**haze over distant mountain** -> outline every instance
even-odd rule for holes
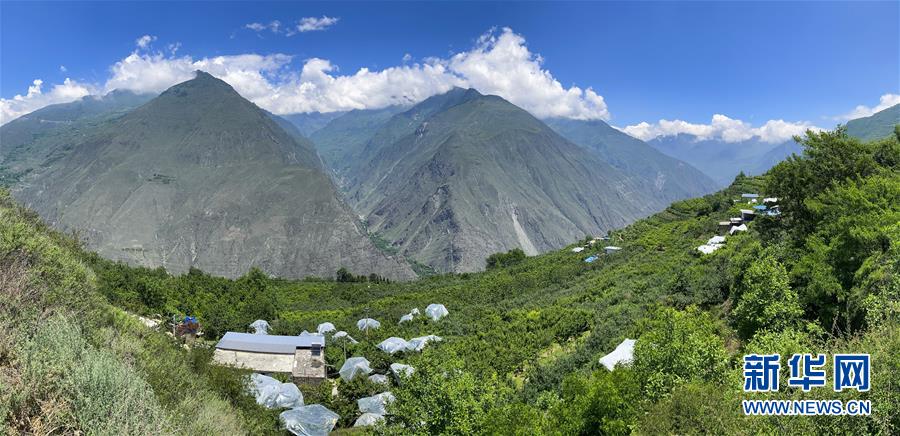
[[[118,117],[153,98],[154,94],[138,94],[128,91],[115,90],[103,96],[87,96],[73,102],[51,105],[20,117],[0,127],[0,183],[11,184],[31,171],[53,153],[65,153],[64,149],[80,139],[83,131],[108,120]]]
[[[282,115],[282,117],[294,125],[301,134],[308,137],[313,133],[321,129],[331,121],[347,113],[338,111],[325,113],[317,112]]]
[[[569,142],[532,115],[499,97],[482,95],[475,90],[457,88],[445,94],[432,97],[406,111],[393,115],[363,144],[360,139],[353,141],[346,171],[346,198],[368,222],[369,230],[377,233],[401,252],[440,271],[470,271],[484,268],[484,258],[493,253],[519,247],[531,255],[561,246],[587,234],[597,234],[621,226],[661,208],[670,201],[654,194],[661,180],[649,180],[607,164],[593,152]],[[330,128],[326,127],[312,137],[319,138]]]
[[[543,120],[559,134],[573,142],[595,152],[596,157],[618,169],[632,173],[646,180],[652,180],[658,196],[669,202],[712,192],[717,188],[716,182],[697,169],[682,161],[665,155],[640,140],[618,130],[601,120],[587,121],[556,118]]]
[[[847,122],[846,126],[848,134],[866,141],[884,138],[893,134],[895,125],[900,124],[900,105],[895,105],[867,117],[856,119]]]
[[[391,106],[383,109],[355,110],[346,113],[332,120],[320,129],[314,132],[310,136],[320,154],[333,171],[338,180],[344,181],[353,162],[361,158],[360,154],[368,141],[392,116],[410,108],[401,106]]]
[[[245,273],[252,265],[283,277],[330,276],[343,265],[358,274],[378,273],[393,278],[412,278],[412,269],[404,262],[386,256],[371,243],[352,212],[340,199],[311,143],[298,134],[285,131],[278,120],[237,94],[227,83],[199,71],[194,79],[174,86],[141,107],[82,132],[78,141],[68,145],[73,151],[48,162],[18,185],[13,194],[58,228],[78,230],[92,248],[106,257],[152,267],[163,266],[176,273],[193,266],[217,275],[233,277]]]
[[[720,139],[701,139],[696,136],[684,133],[672,136],[661,136],[646,142],[652,147],[669,156],[686,162],[708,175],[722,187],[731,183],[736,175],[742,172],[748,175],[756,175],[764,172],[793,153],[799,153],[801,147],[792,140],[781,143],[769,143],[761,140],[757,137],[738,142],[727,142]]]

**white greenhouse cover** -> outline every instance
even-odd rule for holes
[[[339,331],[335,333],[334,333],[332,337],[334,339],[340,339],[338,338],[346,337],[349,342],[353,344],[359,343],[355,339],[350,336],[347,332],[343,331]]]
[[[707,241],[707,245],[709,245],[720,244],[725,243],[725,238],[724,236],[720,236],[716,235],[718,236],[714,236]]]
[[[268,334],[268,330],[270,326],[268,322],[264,320],[257,320],[248,326],[253,329],[254,329],[254,333],[264,335]]]
[[[739,232],[748,231],[748,227],[744,224],[740,224],[742,225],[732,227],[729,231],[729,234],[733,234]]]
[[[303,397],[298,387],[292,383],[282,383],[274,378],[255,373],[250,376],[249,390],[255,397],[257,403],[269,409],[276,408],[291,408],[303,406]]]
[[[421,337],[413,338],[407,342],[407,350],[412,351],[422,351],[427,344],[432,341],[436,342],[443,341],[441,337],[434,335],[429,335]]]
[[[408,377],[412,375],[415,370],[412,366],[398,363],[394,363],[390,365],[391,372],[399,379],[401,375],[404,377]]]
[[[346,360],[339,371],[341,378],[346,381],[350,381],[358,375],[366,375],[372,372],[369,361],[363,357],[352,357]]]
[[[363,413],[355,422],[353,426],[356,427],[364,427],[377,425],[379,422],[384,420],[384,416],[379,414],[369,413]]]
[[[413,320],[413,315],[411,314],[404,314],[400,319],[399,324],[401,324],[405,322],[408,322]]]
[[[577,253],[579,253],[583,251],[584,249],[584,247],[575,247],[570,251]]]
[[[420,312],[418,308],[413,308],[410,312],[410,314],[415,316],[420,314]]]
[[[329,322],[326,322],[319,324],[317,328],[317,332],[320,334],[324,334],[330,332],[332,332],[336,330],[336,328],[334,324]]]
[[[698,247],[697,246],[697,250],[704,254],[709,254],[723,247],[723,245],[721,244],[716,244],[712,245],[702,245]]]
[[[397,337],[391,337],[386,339],[376,346],[383,351],[388,353],[393,354],[399,351],[403,351],[407,349],[408,343],[404,339]]]
[[[609,370],[612,371],[617,364],[621,363],[625,364],[630,363],[633,359],[633,353],[636,340],[630,339],[626,339],[621,343],[610,353],[602,357],[599,362]]]
[[[295,435],[302,436],[326,436],[332,431],[340,417],[335,413],[321,405],[316,404],[296,408],[282,412],[279,417],[287,431]]]
[[[437,321],[449,314],[448,310],[446,308],[443,304],[431,304],[425,309],[426,316],[430,317],[433,321]]]
[[[360,331],[363,331],[371,329],[376,329],[380,328],[380,322],[376,320],[369,318],[364,318],[357,321],[357,326]]]

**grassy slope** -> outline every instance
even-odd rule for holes
[[[215,390],[240,390],[240,383],[235,373],[205,366],[204,350],[186,351],[163,333],[151,331],[123,311],[112,306],[97,292],[97,279],[92,269],[83,262],[81,250],[73,240],[50,230],[33,214],[15,205],[6,191],[0,191],[0,294],[4,295],[0,308],[0,417],[5,432],[116,434],[226,434],[259,433],[275,427],[274,417],[258,410],[250,399],[240,396],[224,396]]]

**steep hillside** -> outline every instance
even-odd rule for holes
[[[366,356],[376,374],[389,373],[392,362],[410,364],[416,369],[412,377],[389,387],[397,398],[387,419],[388,432],[426,434],[769,434],[785,432],[803,434],[894,434],[900,426],[898,387],[900,296],[900,179],[897,137],[866,145],[836,132],[806,138],[803,156],[782,163],[762,177],[738,177],[727,189],[704,197],[675,203],[661,212],[612,233],[609,237],[623,250],[610,254],[584,240],[560,250],[525,258],[480,273],[439,275],[411,282],[386,284],[358,282],[272,280],[257,276],[248,281],[272,293],[271,331],[291,335],[329,321],[359,341],[326,348],[327,361],[336,369],[350,356]],[[765,398],[784,400],[871,400],[873,415],[802,419],[743,416],[740,400],[761,397],[742,392],[742,355],[778,353],[782,356],[803,352],[871,354],[872,390],[834,392],[830,386],[808,392],[785,385]],[[243,312],[233,291],[244,283],[197,273],[175,277],[94,259],[103,294],[116,303],[148,314],[169,306],[199,314],[211,333],[244,328],[254,314]],[[723,248],[704,256],[696,249],[719,231],[717,223],[740,212],[745,191],[785,198],[780,216],[758,216],[745,232],[727,235]],[[338,395],[328,390],[303,390],[308,402],[319,402],[340,415],[339,427],[349,427],[360,414],[355,400],[385,389],[364,379],[348,383],[337,380]],[[376,345],[389,337],[410,338],[433,334],[444,338],[419,352],[384,353]],[[636,339],[633,360],[609,371],[598,361],[626,338]],[[445,304],[450,314],[436,323],[420,315],[409,322],[398,323],[401,316],[432,303]],[[381,321],[381,329],[364,333],[356,330],[356,320],[368,316]],[[143,302],[148,289],[158,290],[148,304]]]
[[[242,391],[243,373],[208,365],[210,352],[202,347],[188,350],[164,332],[146,327],[135,317],[111,305],[97,290],[102,280],[86,262],[77,242],[51,230],[31,213],[16,205],[6,190],[0,189],[0,317],[0,432],[7,434],[276,434],[277,416],[259,408],[251,398],[230,393]]]
[[[872,140],[884,138],[893,134],[895,125],[900,124],[900,105],[896,105],[876,113],[871,116],[852,120],[846,123],[847,133],[862,140]]]
[[[656,191],[655,195],[668,201],[673,201],[705,194],[714,191],[718,184],[691,165],[663,154],[642,141],[613,128],[601,120],[586,121],[558,118],[543,120],[559,134],[574,143],[594,151],[596,157],[619,169],[629,172],[647,180],[654,180]]]
[[[572,239],[588,234],[598,234],[626,224],[664,206],[667,201],[655,196],[657,179],[648,180],[605,163],[588,151],[566,140],[525,111],[496,96],[484,96],[473,90],[456,89],[446,94],[430,98],[386,122],[366,144],[348,174],[348,200],[367,220],[370,231],[376,232],[401,252],[440,271],[471,271],[483,268],[485,258],[492,253],[519,247],[530,255],[560,247]]]
[[[329,122],[345,114],[347,112],[330,112],[326,113],[316,112],[304,113],[285,115],[281,116],[289,122],[294,125],[301,134],[307,137],[326,126]]]
[[[71,152],[42,164],[45,168],[30,175],[15,187],[14,195],[58,228],[77,231],[95,251],[112,259],[179,272],[195,267],[232,278],[246,272],[253,265],[270,273],[285,277],[330,276],[343,265],[358,273],[376,273],[396,279],[414,276],[407,264],[383,255],[369,240],[353,213],[340,201],[330,179],[323,173],[321,161],[310,143],[285,131],[271,116],[237,94],[228,84],[199,71],[195,79],[176,85],[148,103],[120,117],[83,131],[78,141],[68,146]]]
[[[747,174],[761,174],[777,163],[799,150],[799,146],[792,140],[778,144],[767,143],[756,138],[738,142],[726,142],[718,139],[702,140],[693,135],[685,134],[659,137],[646,142],[652,147],[669,156],[686,162],[708,175],[721,186],[725,186],[731,182],[737,174],[743,172]]]
[[[37,167],[51,155],[59,155],[67,153],[73,143],[77,142],[85,130],[105,121],[118,117],[153,98],[152,94],[137,94],[127,91],[115,90],[103,96],[88,96],[73,102],[48,106],[18,118],[0,127],[0,184],[9,186]]]
[[[336,176],[343,184],[354,161],[361,159],[360,154],[367,143],[382,126],[396,114],[407,109],[400,106],[392,106],[387,108],[370,110],[353,110],[332,120],[320,129],[311,134],[310,138],[315,144],[317,149]]]

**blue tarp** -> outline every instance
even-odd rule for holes
[[[593,255],[584,260],[584,262],[589,263],[591,263],[597,260],[598,258],[597,256]]]
[[[763,205],[757,205],[752,207],[757,210],[763,211],[767,209],[767,206]]]

